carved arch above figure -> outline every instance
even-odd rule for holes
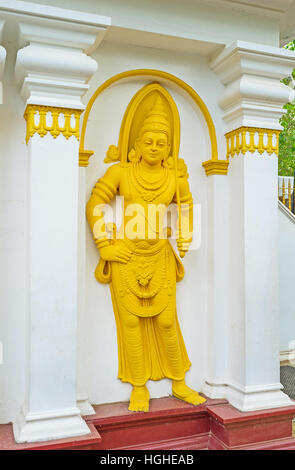
[[[211,159],[208,160],[202,163],[207,175],[216,174],[227,174],[227,171],[229,163],[227,160],[218,160],[218,151],[215,127],[211,116],[205,103],[195,90],[181,79],[169,73],[163,71],[151,69],[138,69],[134,70],[126,71],[113,76],[98,87],[90,99],[88,103],[84,114],[82,126],[79,154],[79,165],[84,167],[88,166],[89,157],[94,153],[93,151],[84,149],[84,144],[88,118],[94,103],[100,94],[112,85],[117,82],[124,79],[134,77],[155,77],[164,79],[175,84],[185,91],[193,100],[197,105],[205,119],[208,129],[211,145]]]

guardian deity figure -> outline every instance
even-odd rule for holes
[[[135,411],[149,411],[149,394],[146,383],[150,380],[172,379],[172,395],[191,404],[198,405],[207,400],[186,385],[185,375],[191,365],[185,346],[176,311],[176,283],[184,277],[183,265],[160,228],[161,221],[155,222],[154,212],[151,207],[159,206],[167,208],[172,202],[186,207],[182,217],[187,218],[191,230],[193,201],[189,186],[187,169],[184,161],[178,158],[180,132],[178,111],[174,101],[166,89],[157,83],[152,83],[141,89],[132,99],[126,110],[122,123],[118,147],[110,146],[105,162],[115,162],[97,182],[93,189],[87,205],[87,216],[100,257],[95,276],[99,282],[109,283],[117,329],[119,371],[118,378],[133,385],[128,410]],[[101,208],[112,200],[117,194],[124,198],[124,218],[119,230],[117,226],[109,239]],[[192,236],[184,236],[179,228],[177,232],[177,245],[181,258],[188,251]]]

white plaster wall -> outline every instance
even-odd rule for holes
[[[245,252],[244,256],[245,268],[245,358],[246,372],[245,383],[250,387],[259,384],[269,384],[275,381],[279,383],[279,340],[278,336],[279,322],[278,295],[278,254],[277,250],[278,234],[277,205],[277,186],[278,160],[276,155],[269,156],[264,154],[262,159],[258,153],[244,156],[245,167],[244,178],[244,201],[245,221],[244,234]],[[263,216],[256,211],[258,201]],[[261,181],[265,182],[263,187]]]
[[[228,242],[229,246],[229,267],[230,287],[231,295],[229,295],[228,336],[228,347],[233,353],[229,354],[228,363],[228,369],[229,377],[234,376],[239,383],[243,383],[245,374],[245,366],[239,359],[245,349],[244,324],[244,308],[245,300],[243,287],[244,279],[244,267],[241,261],[244,259],[243,254],[244,247],[243,242],[244,235],[241,220],[243,216],[243,197],[244,189],[242,173],[244,161],[235,157],[230,162],[228,173],[229,195],[230,199],[229,210],[230,229]],[[241,218],[237,215],[241,214]]]
[[[229,380],[239,387],[271,383],[275,374],[279,372],[278,364],[279,348],[277,333],[279,325],[278,310],[278,254],[272,250],[277,244],[277,208],[276,189],[277,159],[275,155],[269,156],[264,154],[263,158],[257,153],[235,156],[231,161],[228,174],[230,197],[230,212],[229,261],[230,283],[229,308]],[[260,212],[254,210],[259,203]],[[261,180],[266,184],[261,186]]]
[[[75,366],[76,354],[75,336],[77,329],[76,313],[77,309],[77,267],[78,171],[77,158],[79,143],[74,135],[67,140],[61,134],[54,140],[48,132],[43,138],[36,134],[30,140],[28,145],[30,193],[29,210],[30,230],[28,247],[30,256],[29,271],[30,356],[28,360],[30,365],[30,389],[28,406],[30,412],[39,412],[75,405],[76,397],[76,370]]]
[[[16,51],[17,33],[16,29],[4,34],[2,42],[8,53],[3,83],[4,89],[4,102],[0,109],[0,296],[0,340],[3,345],[3,362],[0,366],[0,424],[14,419],[25,396],[26,357],[27,271],[27,190],[28,166],[25,139],[24,105],[14,80],[14,68]],[[215,9],[212,17],[212,8],[204,2],[202,6],[187,2],[173,2],[173,10],[167,0],[154,2],[153,9],[150,1],[86,0],[82,4],[80,0],[33,0],[33,2],[92,12],[112,16],[114,28],[131,27],[161,34],[228,43],[238,39],[277,45],[279,39],[278,26],[272,19],[264,19],[261,29],[261,17],[250,16],[230,9]],[[182,122],[182,138],[180,155],[184,157],[189,167],[191,188],[195,201],[202,204],[202,244],[199,251],[189,254],[184,260],[187,276],[178,286],[178,313],[188,351],[193,364],[188,376],[188,382],[198,389],[207,372],[207,358],[210,345],[206,344],[207,330],[207,208],[207,178],[200,163],[210,158],[209,142],[203,119],[190,105],[189,100],[178,91],[168,87],[175,99],[180,111]],[[92,274],[99,256],[87,228],[86,235],[87,252],[86,257],[87,269],[85,282],[87,286],[83,318],[79,318],[79,341],[85,348],[85,358],[79,360],[81,373],[80,382],[84,383],[94,404],[128,399],[129,386],[117,381],[117,351],[115,326],[108,287],[98,284]],[[94,54],[99,63],[99,70],[91,82],[91,89],[86,101],[97,86],[114,74],[133,68],[154,68],[173,73],[195,88],[207,105],[214,119],[220,148],[219,158],[225,158],[224,128],[217,102],[223,86],[209,69],[208,60],[193,54],[162,51],[160,42],[155,49],[113,44],[112,30],[106,40]],[[102,162],[109,144],[116,143],[123,113],[131,97],[146,81],[141,80],[130,83],[118,84],[104,93],[99,99],[90,118],[86,147],[96,151],[88,169],[79,169],[86,172],[86,195],[87,199],[95,181],[108,167]],[[163,381],[152,386],[152,396],[164,395],[170,392],[170,386]]]
[[[200,249],[187,255],[184,260],[186,275],[184,280],[177,286],[177,302],[179,319],[190,358],[193,365],[187,376],[189,385],[199,389],[207,372],[207,294],[208,272],[207,243],[207,177],[200,163],[210,158],[211,154],[207,128],[202,116],[189,97],[172,85],[162,82],[174,98],[179,109],[181,121],[181,136],[180,155],[187,161],[190,177],[190,185],[194,200],[202,205],[202,243]],[[115,321],[113,315],[109,286],[99,284],[95,279],[93,274],[98,258],[98,253],[92,239],[88,226],[86,232],[86,308],[84,318],[87,331],[87,350],[85,364],[88,374],[87,387],[91,403],[100,403],[129,400],[130,384],[122,384],[117,378],[117,350]],[[159,50],[129,46],[117,46],[105,43],[94,55],[99,64],[99,70],[92,80],[90,94],[109,77],[128,69],[145,68],[160,69],[178,76],[194,88],[205,101],[213,117],[218,135],[223,146],[224,128],[217,105],[217,100],[222,87],[209,68],[207,59],[187,54],[174,54]],[[96,181],[108,168],[102,161],[110,144],[117,144],[121,121],[127,105],[134,94],[145,84],[152,81],[139,78],[117,84],[104,92],[98,99],[91,114],[86,139],[85,148],[96,151],[86,171],[86,196],[87,200]],[[169,381],[149,384],[152,397],[164,396],[171,393]],[[222,145],[219,158],[223,158],[225,150]]]
[[[240,11],[236,5],[214,5],[212,1],[202,0],[99,0],[73,0],[32,0],[33,3],[39,3],[71,9],[81,10],[112,17],[112,27],[155,33],[163,35],[176,36],[183,38],[217,42],[228,44],[238,39],[277,46],[279,45],[279,28],[278,21],[265,15],[260,11],[248,13]]]
[[[279,297],[280,319],[280,351],[286,351],[290,349],[294,349],[295,335],[295,306],[294,291],[295,265],[294,261],[295,257],[295,223],[289,219],[287,215],[280,210],[278,210],[279,234]]]
[[[16,49],[11,37],[5,35],[3,43],[7,51],[7,60],[3,84],[4,91],[3,102],[0,108],[0,248],[0,339],[3,345],[3,362],[0,366],[0,423],[10,422],[19,410],[20,405],[24,400],[25,386],[25,350],[26,312],[28,279],[26,271],[27,261],[27,218],[26,211],[28,164],[26,156],[25,135],[25,122],[23,118],[24,106],[14,81],[14,68]]]

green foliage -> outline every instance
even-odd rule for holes
[[[278,171],[280,176],[293,176],[295,169],[295,102],[291,103],[287,103],[284,107],[286,110],[286,114],[284,114],[280,120],[280,124],[283,126],[283,130],[280,135],[279,142],[279,152]]]
[[[295,49],[295,39],[293,40],[284,46],[284,48],[290,50],[294,51]]]
[[[295,100],[291,103],[287,103],[283,108],[286,109],[286,113],[285,113],[280,120],[283,130],[280,135],[279,142],[279,152],[278,171],[280,176],[293,176],[295,169]],[[295,68],[290,76],[284,78],[280,81],[291,88],[295,90]],[[283,47],[286,49],[294,51],[295,49],[295,40],[293,40]]]

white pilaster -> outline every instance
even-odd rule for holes
[[[273,129],[280,129],[279,120],[283,112],[283,106],[293,95],[293,91],[279,81],[289,74],[295,66],[295,56],[293,51],[262,45],[237,41],[222,51],[211,63],[211,67],[225,86],[224,92],[220,100],[219,104],[223,111],[223,117],[227,125],[227,132],[244,126]]]
[[[79,333],[78,338],[78,362],[77,366],[78,370],[77,385],[77,406],[79,407],[82,416],[94,414],[95,412],[89,401],[87,391],[87,379],[85,365],[87,362],[87,355],[86,351],[87,346],[86,325],[86,313],[85,309],[86,299],[86,287],[85,283],[86,277],[86,269],[85,265],[86,251],[86,219],[85,215],[86,199],[86,189],[85,178],[86,180],[85,167],[79,166],[79,193],[78,216],[79,225],[78,236],[79,245],[78,256],[78,281],[79,285],[78,298],[78,329]]]
[[[228,174],[228,209],[229,231],[225,249],[228,253],[228,262],[224,264],[224,274],[229,280],[228,290],[223,292],[223,305],[227,299],[227,303],[216,310],[215,323],[212,327],[212,338],[219,338],[220,347],[213,350],[216,364],[220,363],[219,357],[222,350],[224,363],[207,379],[203,390],[210,397],[226,397],[233,406],[242,411],[269,408],[291,404],[290,398],[283,393],[279,378],[279,332],[278,285],[277,156],[275,152],[265,150],[261,152],[256,149],[247,147],[243,152],[238,148],[230,162]],[[280,79],[289,74],[295,64],[295,54],[289,51],[248,43],[237,42],[223,51],[212,63],[212,68],[219,76],[225,87],[220,103],[228,131],[246,127],[265,129],[281,129],[278,121],[283,111],[282,107],[290,96],[290,90],[280,83]],[[255,146],[259,141],[259,133],[255,131]],[[250,142],[250,133],[246,132],[246,145]],[[265,148],[268,141],[265,134],[264,139]],[[223,356],[226,347],[228,357]],[[223,339],[219,335],[226,335]]]
[[[97,40],[109,23],[90,21],[91,15],[49,8],[51,18],[44,18],[42,11],[34,10],[31,15],[19,15],[20,45],[24,47],[18,51],[15,71],[27,109],[29,175],[28,214],[28,288],[27,361],[27,397],[21,412],[14,422],[14,434],[17,442],[30,442],[82,435],[90,432],[77,407],[77,329],[78,307],[78,232],[79,168],[78,164],[79,132],[78,122],[80,110],[85,109],[81,99],[88,87],[88,81],[97,68],[97,63],[85,53]],[[57,122],[54,117],[54,112],[59,117]]]
[[[3,90],[2,79],[4,71],[5,64],[6,58],[6,50],[1,44],[0,46],[0,105],[3,101]],[[4,23],[4,22],[0,17],[0,44],[2,39],[2,34]]]
[[[226,316],[228,309],[228,291],[230,287],[229,280],[228,262],[229,252],[228,247],[229,225],[228,202],[228,175],[213,174],[208,176],[208,246],[209,268],[208,305],[208,375],[207,380],[211,383],[216,380],[223,384],[224,378],[228,376],[228,322]]]
[[[52,25],[53,20],[43,20],[37,23],[20,21],[19,25],[20,31],[20,45],[24,47],[18,51],[17,60],[15,70],[17,80],[21,85],[21,94],[26,103],[79,109],[84,109],[81,99],[89,87],[87,82],[97,69],[97,64],[92,58],[86,55],[84,51],[89,49],[106,28],[73,24],[70,30],[68,24],[62,21]]]

